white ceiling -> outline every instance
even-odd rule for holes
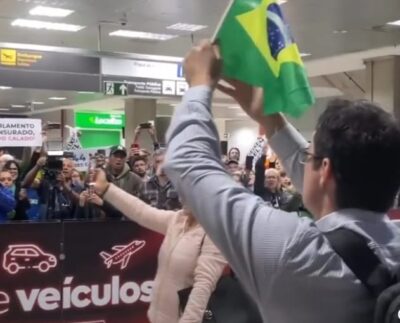
[[[0,42],[22,43],[79,48],[97,50],[99,45],[99,25],[101,25],[101,51],[124,52],[175,56],[182,57],[191,45],[193,40],[211,36],[229,0],[0,0]],[[372,30],[372,28],[400,18],[400,0],[288,0],[283,7],[293,32],[302,52],[307,52],[313,54],[307,60],[313,84],[317,97],[327,97],[345,94],[350,97],[357,97],[363,94],[358,85],[362,86],[365,79],[364,72],[359,71],[362,67],[362,55],[351,53],[384,47],[391,48],[400,42],[400,31],[380,32]],[[61,106],[78,109],[111,110],[122,109],[124,105],[123,98],[104,98],[102,94],[89,95],[70,92],[18,89],[0,91],[0,108],[7,108],[12,104],[23,104],[34,101],[44,101],[45,105],[36,107],[45,110],[57,109]],[[11,21],[17,18],[31,18],[27,12],[36,5],[44,5],[72,9],[77,12],[60,21],[88,26],[83,30],[77,33],[46,31],[38,31],[22,28],[11,27]],[[210,27],[193,35],[182,32],[178,38],[164,42],[146,42],[108,36],[109,32],[122,28],[149,32],[168,33],[167,26],[179,22],[206,25]],[[218,94],[216,98],[215,115],[222,118],[241,118],[240,110],[231,109],[233,102]],[[359,85],[353,83],[341,70],[330,70],[331,75],[321,77],[322,72],[333,66],[338,69],[347,61],[358,67],[350,75]],[[178,104],[178,99],[160,100],[160,111],[168,111],[167,107]],[[48,101],[50,96],[64,96],[68,100],[61,102]],[[342,55],[342,61],[331,65],[329,57]],[[126,15],[128,25],[121,27],[121,20]],[[348,59],[349,55],[357,56],[357,64]],[[41,20],[58,21],[61,19],[34,17]],[[346,30],[347,34],[336,34],[333,30]]]
[[[210,27],[195,34],[194,40],[211,36],[229,0],[34,0],[0,0],[0,41],[41,44],[42,45],[62,46],[98,50],[98,25],[102,25],[101,41],[103,50],[117,52],[129,52],[177,56],[183,56],[192,41],[190,34],[182,33],[180,37],[166,42],[152,42],[136,41],[108,36],[109,32],[122,28],[161,33],[168,33],[167,26],[180,22],[206,25]],[[383,32],[373,31],[372,27],[384,24],[389,21],[400,19],[400,0],[288,0],[283,7],[296,39],[302,51],[312,53],[314,59],[397,44],[400,40],[400,32]],[[34,31],[10,26],[11,21],[16,18],[31,18],[28,11],[38,4],[72,9],[77,12],[61,21],[87,26],[87,28],[77,33],[71,33],[48,31]],[[347,30],[348,34],[335,34],[333,30]],[[121,21],[126,14],[127,26],[121,27]],[[61,19],[41,18],[35,17],[35,19],[52,20],[58,21]]]

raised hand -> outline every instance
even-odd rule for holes
[[[202,85],[213,87],[215,87],[218,82],[220,77],[222,64],[220,58],[218,47],[207,40],[203,40],[196,46],[191,49],[184,60],[184,64],[185,76],[187,81],[191,87]]]

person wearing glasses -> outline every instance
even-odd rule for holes
[[[400,124],[389,114],[372,102],[339,100],[331,102],[319,118],[311,145],[301,135],[281,114],[265,116],[263,110],[264,91],[233,80],[226,80],[229,85],[219,84],[221,65],[215,46],[207,41],[189,51],[185,61],[185,75],[190,87],[173,117],[167,134],[168,148],[165,164],[165,172],[206,232],[222,252],[243,285],[256,302],[265,322],[278,323],[372,323],[376,298],[333,248],[327,234],[337,233],[339,228],[366,241],[365,246],[384,266],[384,270],[393,272],[400,264],[400,230],[386,215],[393,202],[400,185]],[[233,180],[221,164],[218,134],[211,111],[212,94],[217,86],[221,90],[234,98],[248,115],[265,129],[269,144],[277,155],[296,188],[303,195],[305,206],[314,215],[314,220],[273,208]],[[378,172],[373,171],[379,163],[386,166]]]

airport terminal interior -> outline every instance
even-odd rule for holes
[[[223,176],[220,171],[246,190],[243,194],[255,194],[273,211],[295,212],[302,221],[318,220],[314,210],[308,206],[286,159],[291,146],[285,141],[287,150],[283,153],[274,149],[274,142],[268,135],[271,129],[251,118],[232,96],[217,89],[213,93],[210,107],[218,135],[206,142],[200,142],[208,123],[193,122],[194,132],[183,133],[194,138],[192,143],[176,134],[177,125],[171,125],[174,114],[190,107],[185,98],[200,102],[193,89],[185,67],[203,63],[189,50],[205,39],[222,47],[218,59],[222,66],[222,77],[241,76],[239,70],[264,71],[275,75],[272,82],[250,83],[264,89],[264,112],[268,114],[268,100],[290,83],[293,88],[301,78],[310,102],[299,114],[287,113],[287,119],[304,138],[303,145],[313,142],[317,123],[332,100],[369,100],[396,118],[400,118],[400,55],[400,0],[19,0],[0,0],[0,322],[11,323],[198,323],[202,322],[247,323],[269,322],[332,323],[336,321],[299,314],[298,320],[279,314],[282,308],[263,311],[263,300],[254,299],[255,292],[246,289],[243,295],[236,290],[226,295],[242,295],[239,303],[254,311],[241,322],[219,317],[218,310],[211,309],[209,299],[224,276],[242,284],[245,271],[231,263],[231,248],[223,248],[224,243],[245,237],[234,235],[220,241],[213,240],[214,226],[204,219],[188,211],[187,207],[206,209],[214,204],[197,194],[204,206],[192,205],[189,194],[183,198],[186,188],[198,189],[204,175],[192,162],[196,157],[200,165],[210,155],[204,164],[215,177],[210,189],[217,197]],[[295,62],[303,75],[289,76],[290,82],[278,75],[289,62]],[[400,222],[399,193],[387,213],[393,223]],[[194,285],[201,275],[209,277],[204,296]],[[179,178],[169,178],[164,172],[165,158],[180,165],[166,167],[167,175],[182,171]],[[387,175],[385,160],[380,160],[373,171]],[[202,251],[213,253],[212,261],[201,266]],[[301,164],[320,157],[307,149]],[[350,314],[337,317],[336,323],[349,323]],[[295,297],[307,299],[313,293],[308,289]],[[214,209],[217,217],[235,207]],[[236,197],[227,194],[221,204],[233,202]],[[192,145],[193,150],[189,150],[178,160],[179,151]],[[191,170],[200,176],[188,185]],[[192,214],[181,223],[178,217],[185,212]],[[167,134],[170,126],[172,135],[171,154]],[[287,56],[293,45],[298,44],[294,56]],[[181,292],[189,288],[184,307]],[[164,215],[176,219],[161,224]],[[173,248],[169,243],[182,236]],[[397,239],[397,254],[400,259],[400,243]],[[208,118],[204,115],[193,114],[193,118]],[[238,33],[229,23],[244,30]],[[253,261],[247,256],[240,261]]]

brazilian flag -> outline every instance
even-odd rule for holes
[[[264,88],[264,113],[269,114],[281,112],[297,117],[301,116],[305,110],[315,102],[298,48],[285,21],[280,7],[276,0],[234,0],[227,13],[218,32],[217,37],[223,60],[223,76],[239,80],[251,85]]]

